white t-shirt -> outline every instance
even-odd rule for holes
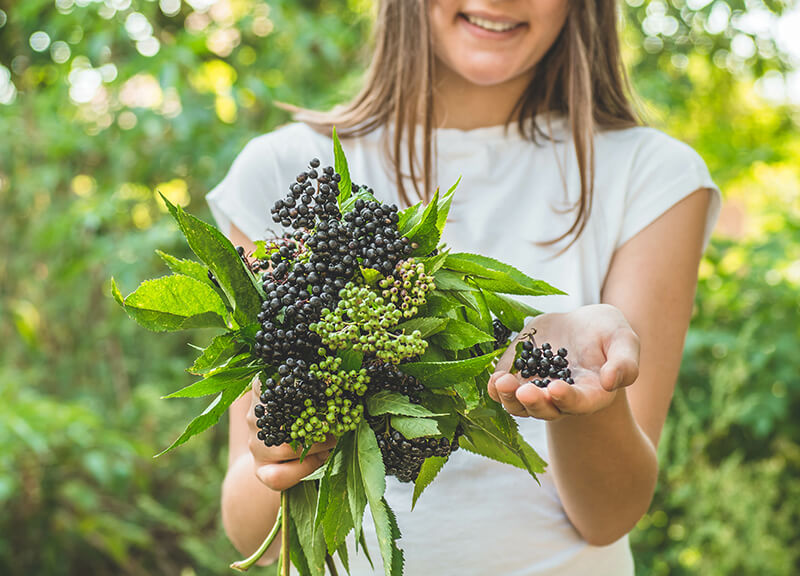
[[[564,290],[568,295],[525,299],[544,312],[562,312],[598,302],[613,252],[684,197],[703,187],[715,190],[706,228],[706,243],[720,210],[719,194],[702,159],[690,147],[654,129],[641,127],[599,133],[595,138],[595,193],[593,209],[585,230],[576,243],[560,255],[536,242],[551,239],[569,229],[575,213],[563,209],[573,205],[580,195],[579,174],[571,140],[562,118],[553,123],[555,142],[531,143],[511,127],[507,135],[501,125],[473,130],[437,129],[438,173],[434,184],[445,190],[461,176],[443,238],[453,252],[466,251],[494,257]],[[627,536],[606,547],[592,547],[582,540],[567,518],[550,474],[540,474],[541,488],[524,471],[460,450],[456,452],[410,513],[412,486],[389,479],[386,498],[398,516],[406,562],[405,574],[446,576],[487,575],[631,576],[635,573]],[[263,238],[273,225],[268,209],[288,192],[288,187],[314,156],[325,165],[333,164],[332,140],[301,124],[291,124],[254,139],[242,150],[224,179],[206,198],[222,231],[228,233],[231,221],[252,240]],[[353,181],[373,188],[379,200],[400,205],[393,176],[384,158],[382,133],[377,131],[363,137],[343,141]],[[545,422],[525,417],[517,420],[525,437],[543,458],[549,459]],[[351,573],[355,576],[373,573],[362,554],[356,555],[350,546]],[[365,525],[377,574],[382,574],[379,551],[368,516]]]

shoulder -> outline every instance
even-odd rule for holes
[[[631,177],[635,178],[639,174],[649,174],[658,173],[674,176],[676,172],[691,170],[695,176],[703,177],[707,176],[706,164],[700,155],[689,145],[656,128],[645,126],[638,126],[617,130],[608,130],[599,133],[595,140],[598,163],[608,162],[616,166],[627,166]]]
[[[255,167],[262,166],[266,163],[276,165],[280,168],[292,168],[295,164],[302,168],[312,157],[329,148],[330,138],[315,131],[305,123],[293,122],[281,126],[267,133],[252,138],[245,146],[237,158],[237,162],[244,163]]]

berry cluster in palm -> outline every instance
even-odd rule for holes
[[[541,388],[546,388],[550,383],[552,379],[560,379],[571,385],[575,383],[567,359],[568,352],[566,348],[560,348],[556,351],[553,350],[552,345],[548,342],[543,343],[541,347],[537,346],[532,334],[522,342],[522,349],[514,363],[514,368],[519,371],[521,377],[526,379],[533,378],[533,384]]]

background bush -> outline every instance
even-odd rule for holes
[[[147,336],[111,301],[107,279],[113,274],[127,291],[143,278],[166,272],[153,249],[189,254],[156,199],[155,189],[207,218],[203,195],[220,180],[247,140],[287,120],[275,100],[322,108],[346,98],[359,85],[373,8],[370,0],[159,0],[0,0],[0,523],[0,574],[222,574],[236,553],[222,534],[218,514],[220,485],[225,465],[226,430],[221,426],[159,461],[151,457],[171,442],[198,405],[157,399],[190,379],[182,370],[205,334]],[[697,304],[676,395],[660,449],[661,479],[653,505],[632,538],[639,574],[795,574],[800,572],[800,486],[800,422],[792,417],[800,407],[800,143],[797,108],[764,98],[796,64],[773,40],[774,18],[791,7],[779,2],[633,2],[624,7],[626,57],[652,123],[694,146],[704,156],[726,197],[729,212],[702,265]]]

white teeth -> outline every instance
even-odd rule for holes
[[[507,31],[514,28],[519,24],[511,23],[502,23],[493,21],[478,17],[465,14],[466,19],[472,24],[490,31],[501,32]]]

